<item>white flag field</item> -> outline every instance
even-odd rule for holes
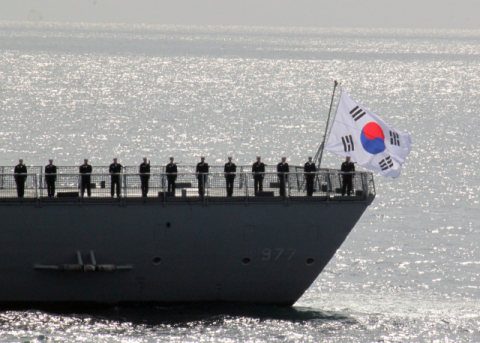
[[[388,125],[379,117],[349,97],[346,93],[342,91],[339,103],[332,128],[325,149],[330,152],[344,157],[350,156],[352,161],[363,167],[386,177],[396,178],[400,175],[402,166],[405,162],[405,159],[411,150],[411,139],[409,133],[395,128]]]

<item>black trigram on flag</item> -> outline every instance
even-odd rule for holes
[[[344,146],[344,150],[345,152],[354,151],[354,146],[353,139],[351,135],[347,135],[349,136],[344,136],[342,137],[342,141]]]
[[[389,155],[387,158],[383,159],[379,162],[380,167],[382,171],[385,170],[389,169],[389,168],[393,167],[394,164],[393,161]]]
[[[391,145],[393,145],[400,146],[400,141],[398,133],[391,131],[390,132],[390,139]]]
[[[357,121],[367,113],[362,109],[358,107],[360,106],[357,106],[354,108],[349,112],[352,116],[352,118],[356,121]]]

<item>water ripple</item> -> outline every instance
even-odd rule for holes
[[[191,165],[203,154],[211,164],[220,164],[232,153],[237,164],[250,164],[259,153],[268,164],[275,164],[283,154],[294,164],[300,164],[316,150],[322,138],[333,79],[342,80],[347,93],[390,123],[411,133],[414,146],[399,180],[375,178],[378,196],[329,265],[293,310],[205,311],[204,315],[191,309],[144,309],[134,315],[130,310],[115,310],[84,315],[38,311],[0,311],[0,340],[7,342],[146,342],[169,341],[334,342],[480,341],[479,247],[480,144],[478,140],[480,93],[480,32],[474,31],[367,30],[230,28],[116,25],[0,23],[0,165],[14,165],[20,156],[30,165],[43,165],[50,156],[60,165],[76,165],[88,156],[94,165],[106,165],[116,155],[124,165],[135,164],[146,154],[154,164],[167,164],[169,154]],[[340,158],[326,154],[324,167],[339,167]]]

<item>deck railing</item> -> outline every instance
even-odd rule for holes
[[[359,201],[366,200],[375,195],[375,189],[372,172],[358,172],[352,173],[352,181],[353,189],[350,195],[342,195],[343,177],[344,173],[333,170],[326,170],[314,173],[314,189],[313,196],[307,196],[305,172],[293,172],[285,174],[283,178],[276,172],[263,173],[262,192],[255,194],[254,183],[254,174],[250,172],[236,172],[231,196],[228,195],[226,174],[222,172],[211,172],[202,176],[205,178],[203,196],[199,186],[200,175],[192,172],[177,172],[175,183],[175,193],[168,189],[168,174],[154,172],[149,174],[148,187],[148,196],[142,196],[141,174],[135,173],[126,173],[116,174],[120,185],[120,197],[116,191],[116,186],[112,197],[112,175],[108,173],[90,173],[90,197],[82,185],[83,179],[79,173],[56,173],[55,194],[52,198],[48,196],[46,179],[44,174],[25,174],[24,191],[23,197],[19,196],[19,174],[7,173],[0,174],[0,203],[21,203],[37,202],[48,203],[63,202],[76,203],[80,202],[93,203],[160,202],[169,203],[190,201],[195,202],[301,202],[334,201],[354,200]],[[281,194],[282,182],[285,190],[283,197]]]

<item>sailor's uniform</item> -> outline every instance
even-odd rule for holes
[[[15,174],[14,178],[17,186],[17,193],[18,197],[23,198],[24,196],[25,183],[27,178],[27,169],[25,165],[23,164],[18,164],[14,169],[14,174]],[[24,175],[17,175],[19,174],[26,174]]]
[[[115,189],[116,187],[117,198],[121,195],[120,176],[119,174],[121,173],[123,166],[120,164],[116,163],[112,163],[109,168],[109,172],[111,175],[111,196],[113,197],[115,194]]]
[[[207,174],[209,170],[209,166],[206,162],[201,162],[197,164],[196,169],[197,176],[198,182],[198,191],[200,196],[204,196],[205,190],[205,185],[207,177]]]
[[[45,166],[45,179],[47,186],[47,192],[49,197],[53,197],[55,194],[55,182],[57,177],[56,175],[57,171],[57,167],[52,164],[50,164]],[[56,174],[54,175],[47,175],[49,174]]]
[[[236,172],[236,164],[232,163],[229,162],[225,164],[224,169],[226,181],[226,184],[227,196],[231,197],[233,194],[234,184],[234,180],[236,176],[235,174]]]
[[[79,167],[79,171],[82,175],[81,180],[81,196],[83,197],[86,188],[87,192],[87,194],[90,198],[91,194],[91,189],[90,185],[91,179],[90,175],[92,172],[92,166],[88,164],[83,164],[83,165]]]
[[[177,165],[174,163],[170,163],[166,165],[166,169],[168,185],[168,192],[172,192],[174,197],[175,195],[175,182],[177,178]]]
[[[256,196],[258,193],[263,191],[263,184],[264,174],[261,174],[265,172],[265,167],[264,163],[260,162],[255,162],[252,166],[252,172],[255,173],[254,178],[254,191]]]
[[[148,163],[143,162],[142,164],[141,162],[139,169],[139,173],[145,175],[140,175],[141,184],[142,196],[146,197],[148,193],[149,187],[149,183],[150,175],[150,164]]]
[[[313,174],[316,170],[316,168],[315,163],[309,161],[305,163],[304,168],[306,182],[307,196],[311,196],[313,195],[314,183],[315,174]]]
[[[346,161],[342,163],[341,167],[341,171],[344,173],[350,173],[348,174],[343,174],[342,176],[343,180],[342,191],[342,196],[344,196],[346,192],[349,196],[351,192],[353,187],[352,182],[353,178],[353,174],[349,174],[352,172],[355,172],[355,167],[353,162],[348,162]]]
[[[286,174],[284,174],[289,172],[289,168],[288,163],[284,162],[280,162],[277,166],[277,170],[280,184],[280,196],[285,196],[285,191],[286,177],[285,179]]]

